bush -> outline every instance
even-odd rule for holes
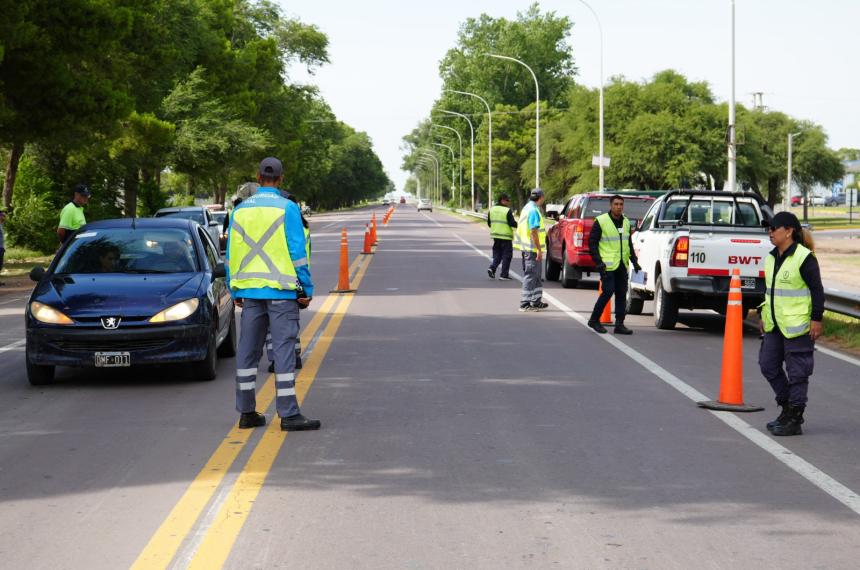
[[[56,230],[59,214],[53,206],[49,198],[52,185],[51,179],[27,157],[23,157],[20,164],[11,211],[6,224],[9,240],[12,244],[40,251],[50,252],[56,250],[58,244]]]

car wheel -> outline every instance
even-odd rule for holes
[[[214,379],[217,374],[217,339],[214,327],[210,333],[206,356],[203,360],[192,363],[192,374],[195,379],[201,381],[209,381]]]
[[[545,265],[545,277],[547,281],[558,281],[560,276],[561,269],[561,265],[559,263],[552,260],[549,254],[549,243],[547,243],[547,247]]]
[[[673,295],[666,292],[663,287],[661,275],[657,275],[655,279],[655,293],[654,308],[655,326],[659,329],[666,330],[670,330],[674,329],[677,322],[678,310],[678,306],[676,300]]]
[[[561,283],[563,288],[576,288],[578,284],[578,279],[574,277],[574,268],[567,263],[566,247],[563,247],[562,251],[561,274]]]
[[[641,315],[644,307],[644,300],[637,293],[633,291],[632,284],[632,273],[628,277],[628,282],[626,298],[626,314],[635,315]]]
[[[25,355],[27,377],[30,384],[38,386],[51,384],[54,380],[55,370],[55,366],[45,365],[37,365],[31,362],[28,354]]]
[[[224,358],[235,357],[237,350],[237,332],[235,312],[232,313],[227,335],[217,350],[217,356]]]

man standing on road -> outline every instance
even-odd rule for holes
[[[517,228],[517,223],[514,218],[510,206],[510,200],[508,195],[503,193],[499,197],[498,204],[489,209],[488,224],[493,242],[493,257],[492,262],[488,269],[488,274],[491,279],[496,279],[496,270],[501,263],[501,273],[499,279],[507,281],[511,280],[509,273],[513,252],[512,246],[513,234],[513,229]]]
[[[802,435],[803,415],[806,407],[809,378],[813,373],[815,340],[821,335],[825,298],[818,262],[813,252],[814,246],[810,233],[803,229],[797,217],[789,212],[779,212],[771,219],[769,233],[771,242],[775,247],[766,258],[765,265],[766,296],[761,308],[760,330],[763,334],[759,357],[760,369],[774,391],[777,403],[782,409],[780,415],[765,426],[776,436]]]
[[[517,223],[517,230],[514,235],[513,247],[522,251],[523,273],[522,293],[519,311],[524,312],[538,311],[548,307],[547,303],[542,302],[542,292],[541,269],[543,254],[546,242],[546,231],[543,216],[540,209],[545,200],[543,190],[536,188],[531,191],[529,201],[523,208]]]
[[[256,411],[256,382],[257,370],[267,332],[271,332],[276,381],[276,407],[284,432],[320,429],[321,421],[307,418],[300,413],[295,387],[295,346],[299,331],[299,307],[309,305],[313,295],[313,285],[308,265],[305,235],[298,206],[280,195],[278,188],[283,180],[283,165],[277,158],[267,157],[260,163],[258,177],[260,189],[235,208],[231,216],[227,247],[228,285],[237,306],[242,307],[241,332],[236,359],[237,366],[236,407],[240,414],[239,427],[244,429],[265,425],[265,416]]]
[[[83,210],[83,206],[87,204],[90,198],[91,194],[90,190],[83,184],[79,184],[75,186],[73,199],[62,209],[57,231],[57,235],[62,246],[71,234],[82,226],[86,224],[86,221]]]
[[[610,200],[610,211],[595,218],[589,238],[589,250],[601,277],[602,290],[588,322],[589,327],[602,335],[608,331],[600,324],[600,317],[611,298],[615,296],[616,314],[614,330],[615,334],[629,335],[633,332],[624,325],[626,310],[626,298],[628,282],[628,267],[631,260],[635,271],[642,271],[632,246],[631,231],[629,220],[623,214],[624,198],[615,194]]]
[[[4,226],[6,219],[6,214],[4,210],[0,210],[0,274],[2,274],[3,264],[4,266],[5,248],[5,239]],[[0,287],[6,284],[0,280]]]

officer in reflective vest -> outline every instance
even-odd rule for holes
[[[545,200],[543,190],[536,188],[531,191],[529,201],[523,208],[517,223],[517,229],[514,234],[513,247],[522,252],[523,268],[523,278],[521,300],[519,308],[520,312],[540,311],[549,305],[542,301],[542,292],[541,267],[546,241],[546,234],[545,221],[540,208]]]
[[[496,279],[496,270],[501,263],[500,280],[510,280],[509,271],[513,253],[512,245],[513,235],[513,229],[518,227],[510,207],[510,197],[504,193],[499,196],[498,204],[489,209],[488,224],[493,242],[493,258],[488,270],[488,274],[491,279]]]
[[[321,421],[307,418],[300,413],[295,391],[295,346],[299,333],[299,308],[309,304],[313,296],[313,285],[308,264],[306,240],[299,207],[279,194],[278,187],[282,183],[283,165],[277,158],[269,157],[260,162],[258,174],[260,187],[254,195],[246,199],[234,210],[230,220],[227,249],[228,285],[237,306],[242,307],[241,332],[236,359],[236,409],[240,413],[239,428],[250,428],[265,425],[265,416],[256,411],[255,397],[257,369],[267,331],[271,331],[275,370],[276,408],[284,431],[316,430],[321,426]]]
[[[824,306],[824,293],[818,263],[812,251],[814,246],[809,232],[803,230],[797,217],[789,212],[780,212],[771,219],[769,233],[770,239],[775,247],[766,258],[765,267],[766,296],[760,308],[762,340],[759,356],[760,369],[774,391],[777,404],[783,409],[778,417],[766,426],[776,436],[802,435],[803,416],[807,402],[808,382],[814,367],[814,341],[821,335]]]
[[[626,298],[628,282],[628,267],[631,261],[636,271],[641,271],[631,242],[631,226],[628,218],[623,215],[624,199],[619,195],[615,195],[610,198],[610,212],[595,217],[589,238],[589,251],[601,278],[602,292],[598,298],[587,325],[602,335],[608,331],[600,322],[600,317],[611,298],[615,296],[615,334],[633,334],[624,324],[626,313]]]

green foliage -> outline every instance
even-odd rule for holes
[[[22,159],[18,177],[18,187],[12,209],[5,225],[10,242],[15,245],[46,252],[55,250],[57,245],[56,229],[59,218],[59,212],[51,203],[49,198],[52,185],[51,178],[30,158],[26,157]]]

